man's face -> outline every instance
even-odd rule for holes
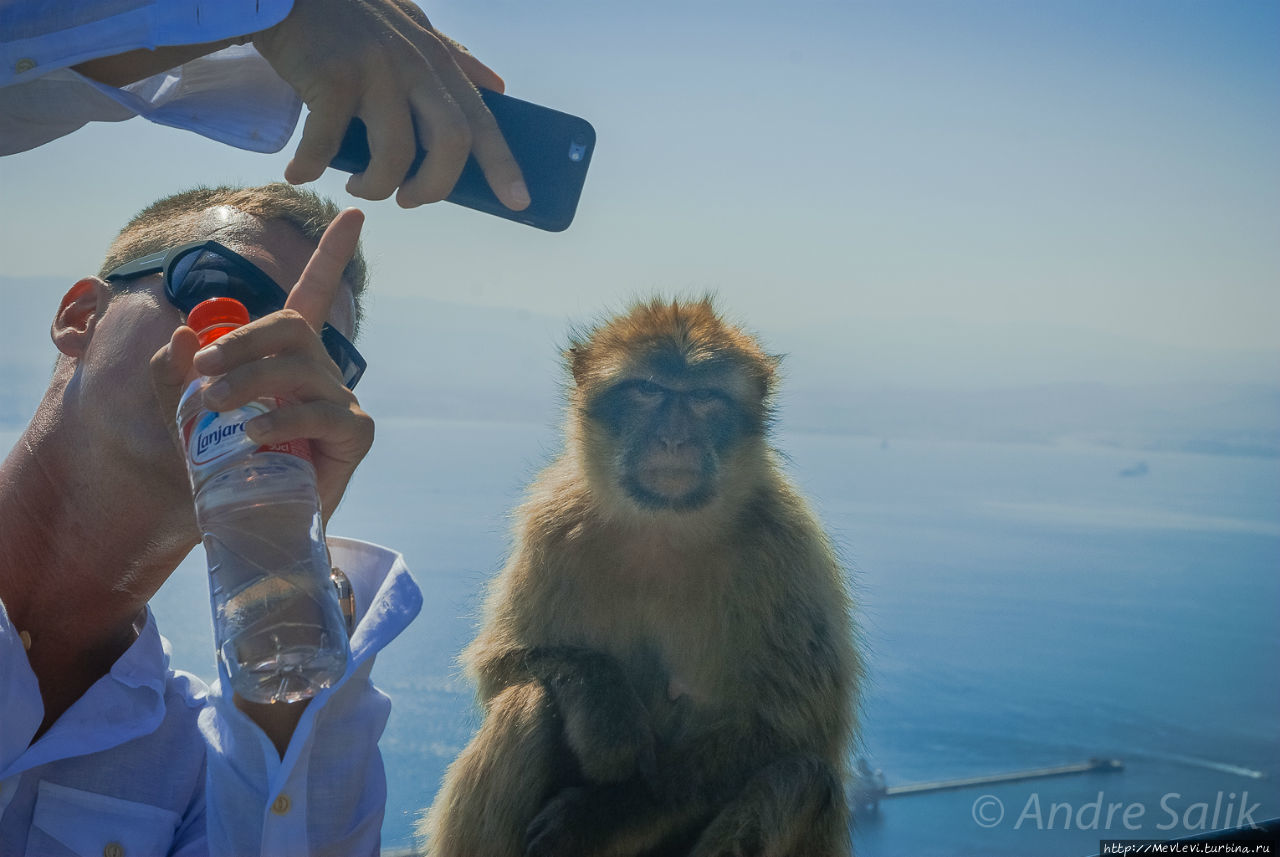
[[[159,402],[151,383],[150,360],[183,321],[182,313],[166,300],[160,274],[130,284],[113,297],[97,321],[93,337],[67,390],[82,404],[81,413],[95,424],[94,441],[103,445],[102,453],[113,456],[121,467],[144,468],[162,484],[173,486],[180,498],[189,488],[174,434],[176,402]],[[228,207],[218,207],[202,213],[194,240],[216,239],[254,263],[287,291],[298,280],[316,246],[293,227],[281,221],[265,222]],[[353,334],[355,305],[349,284],[343,284],[328,321],[350,339]]]

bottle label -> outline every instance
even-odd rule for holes
[[[257,402],[251,402],[240,408],[225,412],[202,412],[189,423],[187,440],[189,459],[194,466],[201,467],[235,453],[248,451],[254,446],[245,433],[245,422],[269,411],[266,406]]]
[[[304,438],[277,444],[257,445],[247,437],[245,426],[247,422],[272,409],[266,403],[254,401],[236,409],[223,412],[200,411],[183,426],[183,437],[193,479],[198,483],[207,472],[218,468],[222,463],[258,452],[279,452],[295,456],[311,462],[310,445]]]

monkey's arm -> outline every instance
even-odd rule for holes
[[[540,683],[532,680],[508,687],[487,702],[484,723],[462,754],[450,765],[433,805],[416,830],[430,857],[520,857],[524,854],[528,823],[563,784],[564,774],[559,768],[563,751],[556,717],[546,690]]]
[[[653,769],[653,738],[644,707],[616,661],[601,653],[577,647],[502,648],[491,638],[482,638],[467,657],[486,709],[482,726],[467,748],[450,767],[441,790],[419,830],[432,857],[518,857],[529,847],[530,822],[547,814],[548,802],[572,782],[614,783],[624,780],[647,792],[636,773],[640,768]],[[571,852],[562,849],[536,853],[552,853],[565,857]],[[551,814],[558,819],[569,818],[565,813]]]
[[[648,786],[633,778],[627,782],[591,787],[574,786],[564,789],[546,804],[528,827],[526,857],[586,857],[590,855],[685,854],[693,839],[688,832],[697,830],[705,821],[707,813],[704,805],[692,803],[672,803],[658,798]]]
[[[838,775],[820,759],[786,750],[789,742],[758,717],[736,718],[713,717],[698,724],[696,712],[688,734],[673,744],[660,744],[658,756],[659,783],[651,787],[634,777],[622,783],[565,788],[552,798],[529,826],[528,857],[582,857],[586,855],[689,854],[695,843],[703,843],[697,857],[828,857],[841,852],[832,845],[848,835],[840,816],[831,814],[829,795],[840,791]]]
[[[719,783],[728,789],[716,803],[721,808],[702,834],[690,857],[750,854],[762,857],[838,857],[851,851],[848,816],[843,795],[843,775],[856,717],[855,699],[862,670],[852,631],[849,602],[842,571],[832,548],[803,505],[796,501],[794,515],[773,520],[774,532],[759,527],[751,553],[771,574],[760,575],[756,581],[785,581],[787,587],[772,591],[762,582],[757,607],[767,605],[769,636],[752,647],[745,682],[751,689],[751,722],[741,724],[737,751],[722,733],[705,748],[703,759],[691,758],[688,764],[707,770],[728,770],[740,778]],[[732,758],[751,758],[755,763],[753,771],[734,770]]]
[[[555,646],[510,649],[480,667],[490,682],[507,685],[535,681],[545,687],[561,720],[564,740],[578,764],[582,778],[591,783],[617,783],[638,774],[649,784],[655,781],[655,742],[650,716],[632,682],[616,659],[602,652],[581,647]]]
[[[666,788],[662,803],[668,807],[700,811],[702,834],[681,853],[691,857],[847,857],[851,846],[848,816],[843,797],[843,748],[832,748],[818,727],[808,724],[808,735],[798,735],[783,702],[762,695],[757,708],[744,718],[717,719],[669,753],[659,753],[659,765]],[[835,709],[830,716],[838,720],[844,713]]]
[[[736,857],[745,853],[762,857],[846,857],[852,852],[841,778],[828,762],[818,757],[798,754],[778,759],[753,775],[735,798],[719,812],[703,832],[689,857]]]

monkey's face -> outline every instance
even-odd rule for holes
[[[727,461],[746,438],[758,432],[750,415],[727,386],[709,379],[657,377],[629,378],[612,385],[590,402],[587,417],[607,434],[612,450],[610,466],[618,485],[635,502],[644,508],[686,511],[702,508],[717,496]]]
[[[751,336],[722,321],[708,299],[689,302],[655,300],[638,305],[575,341],[567,353],[574,382],[569,434],[590,483],[609,512],[627,508],[681,513],[716,508],[731,512],[751,493],[766,468],[767,449],[764,443],[776,359],[768,356]]]

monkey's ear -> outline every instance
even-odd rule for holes
[[[786,355],[780,354],[766,354],[763,361],[764,371],[761,377],[761,399],[767,398],[772,394],[778,383],[780,369]]]
[[[575,382],[578,386],[582,386],[586,373],[586,350],[581,344],[572,344],[565,352],[565,357],[569,362],[571,371]]]

